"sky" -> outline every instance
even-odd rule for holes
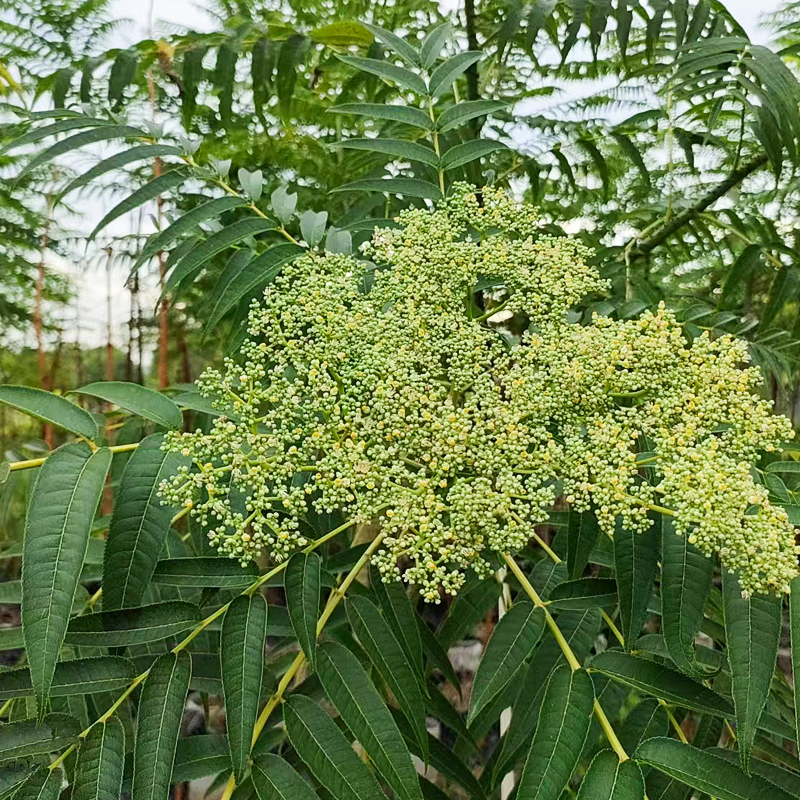
[[[204,0],[116,0],[112,7],[116,17],[131,21],[119,30],[114,46],[125,46],[151,35],[167,35],[177,27],[207,30],[212,25],[203,10]],[[76,283],[76,302],[68,312],[70,329],[64,338],[72,342],[78,337],[84,346],[99,346],[106,341],[106,285],[105,260],[101,253],[94,257],[90,253],[82,264],[68,265],[54,260],[53,266],[70,274]],[[758,20],[760,15],[777,9],[781,0],[725,0],[725,5],[740,21],[754,40],[760,43],[768,43],[769,32],[759,27]],[[125,322],[128,318],[130,297],[124,286],[126,275],[124,269],[116,269],[110,276],[112,291],[112,339],[115,345],[122,348],[126,347],[127,333]],[[87,230],[108,210],[95,203],[86,203],[83,209]],[[460,0],[442,0],[443,7],[456,9],[460,4]],[[128,231],[118,226],[109,230],[116,235]],[[145,302],[153,303],[156,297],[150,297]],[[146,314],[152,309],[144,308]]]

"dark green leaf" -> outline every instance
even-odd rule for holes
[[[51,771],[45,767],[41,767],[16,790],[13,796],[15,800],[58,800],[61,791],[62,777],[57,770]]]
[[[404,800],[421,800],[419,783],[410,754],[392,717],[371,682],[368,675],[358,660],[349,650],[335,642],[326,642],[319,646],[317,656],[317,673],[326,693],[338,710],[344,722],[370,756],[371,760],[398,797]]]
[[[209,734],[205,735],[195,735],[179,739],[176,752],[172,776],[172,784],[191,781],[225,772],[230,770],[231,762],[227,736],[218,734]]]
[[[112,107],[116,109],[120,108],[124,101],[124,90],[133,82],[136,73],[137,57],[135,53],[129,50],[120,50],[112,65],[108,81],[108,100]]]
[[[758,775],[787,792],[793,797],[800,798],[800,775],[773,763],[752,757],[750,763],[750,772]],[[739,763],[739,757],[736,751],[714,746],[709,751],[713,754],[735,764]]]
[[[710,689],[681,673],[647,659],[613,650],[608,650],[593,659],[591,668],[613,679],[633,687],[641,692],[687,708],[718,716],[732,716],[733,708],[728,701]]]
[[[166,290],[170,291],[179,284],[195,275],[212,258],[232,246],[251,236],[273,229],[275,225],[274,221],[256,217],[242,219],[214,233],[186,253],[169,276],[166,283]]]
[[[491,153],[501,149],[506,149],[507,146],[501,142],[495,140],[481,139],[475,139],[449,148],[442,156],[441,161],[442,168],[446,170],[453,169],[483,157]]]
[[[217,298],[204,330],[208,333],[216,326],[227,313],[256,288],[267,285],[279,274],[284,265],[295,259],[304,251],[295,245],[287,243],[270,248],[255,258],[248,258],[234,274],[222,276],[213,294]]]
[[[376,606],[367,597],[353,596],[346,600],[346,609],[349,621],[359,642],[391,691],[413,730],[416,739],[423,749],[427,746],[428,736],[426,724],[426,712],[423,697],[423,689],[409,657]]]
[[[67,746],[76,740],[81,727],[77,719],[65,714],[47,714],[40,723],[34,719],[25,719],[0,725],[0,761],[4,761],[49,753]]]
[[[421,130],[431,130],[434,124],[428,115],[418,109],[402,105],[398,105],[371,103],[353,103],[336,106],[329,109],[327,113],[338,113],[365,116],[374,119],[387,120],[409,125]]]
[[[41,421],[52,424],[93,441],[98,435],[97,425],[93,417],[86,411],[64,398],[47,391],[30,387],[5,384],[0,387],[0,402]]]
[[[316,656],[317,630],[321,592],[321,558],[315,553],[296,552],[290,559],[285,572],[284,583],[287,607],[292,626],[303,651],[311,664],[315,664]]]
[[[252,778],[258,800],[318,800],[317,796],[306,781],[296,772],[294,768],[283,759],[276,755],[269,753],[258,755],[254,762],[252,773]]]
[[[168,653],[161,656],[154,662],[144,683],[138,710],[133,761],[132,800],[167,800],[169,793],[176,750],[192,670],[191,659],[187,652],[183,651],[177,654]]]
[[[731,668],[732,690],[737,722],[737,742],[743,769],[747,772],[751,753],[760,718],[767,701],[776,664],[782,629],[782,597],[761,594],[745,599],[736,575],[723,569],[723,606],[728,660]]]
[[[433,149],[428,146],[404,140],[387,138],[365,138],[363,139],[348,139],[333,145],[345,149],[351,149],[385,154],[399,159],[424,163],[433,166],[438,166],[439,158]]]
[[[332,189],[330,193],[349,191],[375,191],[401,195],[405,196],[432,199],[441,199],[441,192],[436,185],[427,181],[411,178],[386,178],[384,179],[366,179],[354,181]]]
[[[260,593],[251,596],[241,595],[234,599],[224,616],[220,644],[221,673],[223,683],[228,737],[234,773],[238,782],[242,782],[247,768],[253,732],[257,717],[264,663],[264,655],[267,632],[267,602]]]
[[[789,597],[790,611],[791,652],[792,666],[792,674],[800,677],[800,575],[792,580],[790,599]],[[796,741],[800,743],[800,680],[794,680],[793,684],[794,706],[796,733]]]
[[[72,789],[72,800],[120,800],[125,758],[125,737],[123,725],[118,719],[113,717],[106,722],[95,725],[81,744],[76,765],[74,783]]]
[[[140,606],[168,533],[172,514],[169,507],[162,505],[157,491],[161,481],[177,473],[179,467],[184,461],[180,456],[162,451],[163,435],[159,434],[145,438],[126,463],[114,507],[104,557],[103,580],[103,608],[109,610]]]
[[[377,26],[366,23],[362,23],[378,40],[382,42],[411,66],[418,66],[420,62],[420,55],[413,46],[395,34],[387,30]]]
[[[748,775],[727,761],[707,751],[703,751],[670,738],[654,738],[641,743],[633,756],[637,761],[654,767],[669,776],[699,791],[710,794],[720,800],[793,800],[793,796],[757,775]]]
[[[136,676],[134,664],[127,659],[117,656],[101,656],[92,658],[84,658],[61,662],[56,665],[50,691],[50,697],[67,696],[98,693],[120,688],[128,685]],[[20,667],[0,673],[0,699],[4,700],[14,697],[32,696],[34,692],[29,667]]]
[[[662,572],[661,583],[662,627],[664,638],[670,657],[680,670],[696,677],[700,674],[695,664],[694,641],[703,620],[705,604],[709,594],[713,573],[714,562],[703,554],[683,536],[676,534],[670,520],[665,518],[662,524]]]
[[[459,127],[468,121],[475,118],[488,115],[505,108],[509,105],[503,101],[485,100],[474,100],[456,104],[445,110],[436,121],[436,128],[440,133],[444,133],[455,128]]]
[[[552,675],[546,686],[534,738],[521,775],[518,791],[519,798],[535,798],[539,800],[559,800],[579,762],[590,727],[594,701],[594,691],[591,679],[585,671],[572,669],[566,665],[557,669]]]
[[[432,30],[424,39],[420,49],[420,57],[423,69],[429,69],[438,59],[442,49],[452,35],[452,27],[449,22],[445,22]]]
[[[28,508],[24,536],[22,567],[22,595],[21,618],[27,656],[40,715],[44,712],[60,648],[64,639],[81,569],[87,549],[92,521],[101,496],[112,455],[110,449],[104,448],[94,452],[85,444],[67,444],[55,451],[45,462],[40,469]]]
[[[596,513],[591,509],[587,511],[579,512],[570,509],[567,536],[567,568],[569,578],[574,579],[579,577],[588,563],[589,557],[597,541],[599,530]]]
[[[420,95],[427,95],[427,88],[422,78],[417,74],[403,67],[398,66],[389,62],[371,58],[344,56],[339,55],[337,58],[356,69],[372,74],[415,92]]]
[[[88,384],[73,391],[73,393],[92,396],[106,401],[165,427],[176,429],[181,427],[183,423],[181,411],[173,401],[161,393],[135,383],[116,381],[105,381]]]
[[[645,785],[641,770],[637,763],[630,759],[622,763],[612,750],[602,750],[593,760],[581,784],[578,800],[643,800],[645,793]]]
[[[187,587],[242,588],[251,585],[258,577],[258,568],[252,561],[245,567],[235,560],[225,557],[180,557],[182,558],[162,559],[156,563],[151,582],[158,584]]]
[[[290,739],[297,753],[321,784],[326,787],[337,800],[383,800],[384,796],[375,778],[333,721],[315,702],[301,695],[291,694],[283,705],[286,728]]]
[[[467,722],[468,726],[473,721],[480,711],[504,691],[515,677],[543,634],[545,625],[545,616],[542,609],[537,609],[529,601],[522,601],[514,604],[508,612],[499,620],[488,642],[474,679]]]
[[[437,97],[449,90],[455,80],[472,65],[481,60],[483,53],[478,51],[466,51],[448,59],[441,64],[432,72],[429,83],[429,93],[431,97]]]
[[[141,607],[99,612],[75,617],[70,620],[66,638],[67,643],[81,646],[112,647],[124,647],[162,640],[194,627],[201,619],[199,607],[191,603],[180,601],[167,601]]]
[[[194,230],[202,223],[210,219],[215,219],[231,209],[246,205],[247,201],[241,197],[227,195],[220,198],[213,199],[194,208],[182,215],[164,230],[157,232],[150,237],[141,252],[133,268],[135,270],[150,258],[166,248],[172,243],[184,235]]]
[[[555,587],[551,593],[550,600],[553,606],[561,610],[582,610],[592,608],[606,608],[615,606],[617,602],[617,584],[614,579],[606,578],[579,578],[574,580],[562,582]]]
[[[616,527],[614,538],[614,555],[616,580],[619,596],[622,630],[626,650],[630,650],[641,630],[648,615],[648,603],[653,592],[653,586],[657,570],[660,540],[661,536],[660,516],[645,532],[638,533],[619,524]]]

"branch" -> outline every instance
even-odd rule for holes
[[[653,231],[649,237],[635,243],[630,251],[631,259],[643,256],[648,254],[685,225],[693,220],[753,173],[768,164],[768,158],[766,154],[761,154],[748,161],[732,173],[712,190],[682,212],[664,223]]]

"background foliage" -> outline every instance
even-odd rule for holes
[[[65,779],[76,797],[164,798],[182,784],[205,776],[228,797],[440,798],[643,798],[761,798],[800,797],[796,690],[789,679],[787,624],[800,636],[800,593],[791,598],[791,618],[777,598],[742,599],[733,580],[672,532],[667,515],[645,536],[598,537],[594,518],[561,508],[520,556],[497,564],[496,580],[474,581],[448,606],[432,607],[365,572],[375,533],[332,517],[308,519],[313,543],[287,563],[240,566],[215,555],[184,510],[160,506],[154,487],[179,464],[159,449],[163,430],[208,425],[212,411],[189,383],[198,365],[237,349],[247,306],[287,261],[310,246],[348,253],[401,208],[433,201],[456,180],[501,183],[536,203],[552,232],[570,231],[590,244],[613,291],[590,309],[625,318],[665,301],[680,311],[690,333],[708,329],[746,336],[778,408],[793,417],[797,404],[798,293],[795,172],[800,154],[797,9],[791,4],[777,17],[778,47],[754,46],[722,4],[708,0],[471,2],[446,18],[435,4],[410,0],[395,5],[218,3],[218,29],[107,49],[114,26],[105,3],[36,2],[22,18],[15,3],[0,4],[0,88],[4,92],[0,190],[2,381],[77,392],[71,396],[0,385],[3,449],[12,451],[1,469],[5,580],[0,593],[11,626],[0,628],[0,646],[14,668],[0,674],[0,793],[56,797]],[[128,271],[132,305],[127,352],[65,353],[63,317],[46,315],[69,289],[48,266],[50,254],[73,256],[94,247]],[[796,459],[791,453],[762,460],[760,478],[798,523]],[[103,203],[93,235],[79,235],[71,203]],[[464,639],[481,643],[478,671],[452,664]],[[19,324],[38,331],[37,351],[22,351],[10,331]],[[118,237],[104,228],[128,220],[134,233]],[[486,288],[475,287],[478,302],[493,302]],[[157,351],[152,371],[143,352]]]

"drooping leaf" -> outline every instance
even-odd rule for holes
[[[286,729],[295,750],[321,784],[326,787],[337,800],[383,800],[384,796],[375,778],[330,717],[311,699],[292,693],[283,705]]]
[[[647,698],[638,703],[627,715],[623,723],[616,731],[621,744],[628,754],[632,754],[640,742],[648,738],[668,735],[670,724],[664,707],[655,699]]]
[[[716,755],[670,738],[653,738],[641,743],[633,755],[636,761],[652,766],[667,775],[701,792],[705,792],[720,800],[793,800],[793,796],[757,775],[748,775],[734,765]]]
[[[370,756],[371,760],[398,797],[404,800],[422,800],[418,780],[410,754],[392,717],[372,684],[368,675],[356,657],[342,645],[334,642],[325,642],[317,648],[317,673],[326,693],[338,710],[345,723]]]
[[[479,51],[467,51],[451,57],[438,66],[432,73],[429,82],[428,91],[431,97],[438,97],[448,91],[455,80],[471,66],[481,60],[484,54]]]
[[[129,659],[107,655],[61,662],[56,665],[50,691],[50,697],[90,694],[114,690],[128,685],[134,678],[136,674],[134,665]],[[34,690],[29,667],[20,667],[0,673],[0,701],[14,697],[33,696]]]
[[[308,784],[295,770],[291,765],[279,756],[269,753],[259,755],[254,761],[252,773],[252,778],[258,800],[318,800],[318,797]]]
[[[47,391],[31,387],[7,384],[0,386],[0,402],[27,415],[94,441],[98,434],[97,425],[93,417],[83,409],[64,398]]]
[[[89,241],[93,240],[98,232],[123,215],[137,209],[148,201],[153,200],[175,188],[187,180],[187,175],[183,170],[175,168],[156,177],[146,184],[137,189],[124,200],[115,206],[103,217],[90,234]]]
[[[578,764],[590,727],[594,701],[594,691],[591,679],[584,670],[573,670],[566,665],[557,669],[552,675],[545,689],[536,730],[520,779],[518,794],[520,798],[535,798],[539,800],[558,800],[569,781]]]
[[[641,630],[648,615],[648,604],[653,591],[653,586],[657,568],[661,535],[659,514],[659,521],[655,522],[644,532],[638,533],[618,524],[614,536],[614,550],[615,572],[619,596],[622,631],[625,643],[625,648],[629,651]]]
[[[705,556],[683,536],[676,534],[670,519],[664,518],[662,525],[662,550],[661,583],[662,627],[664,638],[670,657],[680,670],[695,677],[700,676],[694,658],[694,641],[703,620],[705,604],[710,591],[714,565],[713,561]]]
[[[470,706],[467,721],[468,725],[473,721],[479,712],[503,692],[515,677],[543,634],[545,626],[545,615],[541,608],[536,608],[529,601],[522,601],[514,604],[496,625],[488,642],[474,679],[470,700]]]
[[[773,595],[759,594],[746,599],[742,597],[742,592],[737,576],[723,569],[723,606],[728,660],[731,670],[732,690],[737,722],[737,743],[743,769],[747,771],[759,721],[768,697],[776,664],[782,629],[782,598]]]
[[[101,399],[125,409],[132,413],[155,422],[166,427],[176,429],[181,427],[183,423],[181,411],[173,401],[164,395],[146,387],[134,383],[119,381],[104,381],[88,384],[72,392]]]
[[[122,723],[117,718],[113,717],[106,722],[95,725],[81,744],[75,771],[75,780],[72,789],[72,800],[119,800],[121,793],[125,756],[125,735]]]
[[[441,192],[439,187],[432,183],[420,179],[399,177],[401,178],[394,178],[364,179],[351,182],[334,188],[331,193],[350,191],[375,191],[401,195],[409,197],[414,197],[430,199],[441,199]]]
[[[150,237],[138,257],[132,269],[137,270],[141,265],[181,237],[194,230],[201,224],[211,219],[215,219],[231,209],[246,205],[246,199],[235,196],[227,195],[201,204],[182,215],[166,228]]]
[[[162,451],[163,435],[157,434],[144,439],[126,464],[118,491],[112,515],[104,557],[103,578],[103,608],[109,610],[140,606],[168,533],[172,514],[169,508],[161,504],[157,489],[161,481],[174,474],[184,461],[180,456]]]
[[[407,655],[422,683],[424,683],[421,633],[417,623],[417,616],[403,584],[392,581],[385,584],[376,568],[370,567],[370,582],[381,610],[385,618]]]
[[[245,568],[238,562],[225,557],[183,557],[159,560],[151,577],[153,583],[165,585],[201,588],[243,588],[253,583],[258,576],[257,566],[251,561]]]
[[[288,243],[270,248],[258,256],[247,260],[235,274],[229,276],[225,283],[221,278],[214,292],[216,302],[210,314],[204,330],[208,333],[219,324],[223,317],[245,297],[258,287],[267,285],[278,275],[283,267],[304,252],[302,248]]]
[[[200,609],[194,604],[177,600],[157,603],[140,607],[98,612],[75,617],[70,620],[65,641],[69,644],[81,646],[112,647],[122,647],[148,643],[176,635],[195,626],[201,620]]]
[[[14,793],[15,800],[58,800],[61,791],[62,779],[58,771],[51,771],[45,767],[41,767],[26,780]]]
[[[44,716],[41,722],[34,719],[25,719],[0,725],[0,761],[4,761],[51,753],[76,741],[81,728],[80,723],[72,716],[60,713],[52,713]]]
[[[338,55],[337,58],[356,69],[372,74],[423,96],[427,94],[427,88],[423,79],[417,74],[408,69],[396,65],[389,62],[371,58]]]
[[[113,121],[77,114],[42,127],[34,127],[25,133],[9,142],[0,149],[0,156],[16,148],[35,143],[71,130],[90,129],[113,125]]]
[[[132,800],[167,800],[170,786],[176,750],[192,669],[191,657],[185,650],[177,654],[169,653],[162,655],[154,662],[144,683],[138,710],[133,761]]]
[[[233,768],[237,781],[241,783],[247,768],[254,726],[257,718],[264,662],[264,655],[267,632],[267,604],[263,595],[257,593],[252,596],[241,595],[234,599],[224,616],[220,642],[221,671],[224,691],[227,731]]]
[[[608,650],[595,657],[590,668],[613,679],[626,684],[644,693],[683,707],[718,716],[730,716],[734,712],[731,704],[724,698],[712,690],[681,673],[650,660],[618,651]]]
[[[791,654],[793,675],[800,676],[800,575],[791,582],[791,591],[789,600],[790,612]],[[800,680],[795,680],[793,684],[794,706],[796,733],[796,741],[800,743]]]
[[[77,189],[90,184],[109,172],[119,169],[136,161],[151,160],[167,156],[180,154],[180,149],[172,145],[158,144],[143,144],[128,149],[104,159],[72,180],[58,195],[58,200]]]
[[[461,589],[452,602],[448,614],[439,629],[439,639],[445,647],[450,647],[458,640],[471,633],[476,625],[481,622],[490,609],[495,608],[501,592],[501,585],[495,581],[486,581],[476,580]]]
[[[475,139],[452,147],[443,153],[441,160],[441,165],[443,169],[447,170],[459,167],[483,157],[498,150],[508,148],[505,144],[496,140],[480,139]]]
[[[296,552],[290,559],[285,572],[284,583],[287,608],[292,626],[303,651],[311,664],[315,663],[317,639],[317,625],[321,594],[321,560],[317,553]]]
[[[187,782],[214,775],[230,770],[231,762],[227,736],[218,734],[208,734],[204,735],[194,735],[178,740],[172,776],[172,784]]]
[[[352,596],[347,599],[346,608],[348,619],[359,642],[391,691],[413,730],[416,739],[423,751],[427,747],[428,737],[426,722],[426,713],[421,682],[408,655],[401,645],[391,628],[378,609],[366,596]]]
[[[567,536],[567,567],[569,578],[576,579],[582,574],[597,540],[599,532],[596,513],[591,509],[587,511],[579,512],[570,509]]]
[[[428,115],[418,109],[402,105],[398,105],[371,103],[352,103],[331,107],[327,113],[338,113],[365,116],[371,119],[382,119],[409,125],[418,129],[431,130],[434,124]]]
[[[93,452],[86,444],[66,444],[53,453],[40,468],[28,508],[23,542],[21,619],[28,661],[40,715],[44,712],[60,648],[64,640],[81,569],[87,549],[92,522],[98,505],[112,456],[108,447]]]
[[[622,763],[612,750],[602,750],[593,760],[581,784],[577,800],[643,800],[645,793],[645,784],[640,767],[636,762],[630,759]]]
[[[561,610],[582,610],[590,608],[607,608],[615,606],[618,600],[617,585],[615,579],[605,578],[593,578],[587,577],[563,582],[557,585],[551,593],[550,600],[554,608]]]
[[[756,774],[787,792],[793,797],[800,797],[800,776],[796,773],[768,761],[756,758],[750,758],[750,774]],[[735,750],[731,750],[721,747],[712,747],[707,750],[733,764],[738,764],[739,757]]]

